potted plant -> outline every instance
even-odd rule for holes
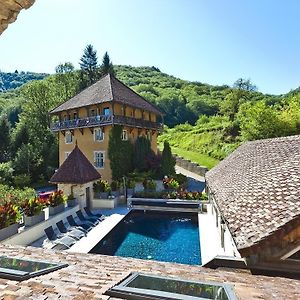
[[[127,194],[129,195],[133,195],[135,191],[135,186],[136,184],[134,180],[133,179],[129,179],[127,183]]]
[[[0,240],[3,240],[13,235],[18,233],[18,228],[19,224],[17,222],[20,218],[20,213],[18,210],[17,206],[15,205],[11,202],[5,201],[4,203],[0,204]]]
[[[43,201],[41,202],[39,198],[35,197],[36,198],[27,199],[22,202],[21,205],[24,215],[24,220],[25,226],[32,226],[36,224],[45,220],[45,215],[43,210],[44,206]]]
[[[49,215],[54,215],[64,211],[67,198],[64,194],[63,196],[63,191],[59,190],[54,192],[49,196],[48,203],[49,201]]]
[[[111,188],[108,182],[109,181],[104,180],[100,180],[95,183],[94,183],[93,187],[94,187],[95,196],[97,199],[97,196],[103,199],[108,199],[108,196],[111,191]]]
[[[143,182],[144,191],[156,191],[156,182],[154,180],[145,178]]]
[[[111,195],[115,197],[118,197],[119,195],[119,182],[117,181],[112,181],[110,187],[111,185]]]
[[[67,203],[68,207],[73,207],[77,205],[77,200],[74,196],[72,192],[67,198]]]

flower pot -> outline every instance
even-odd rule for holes
[[[107,192],[100,192],[100,195],[101,199],[108,199],[108,197],[109,193]]]
[[[0,241],[4,240],[8,238],[13,235],[18,233],[18,229],[19,225],[20,224],[16,223],[14,224],[13,224],[9,226],[2,229],[0,229]]]
[[[57,206],[53,207],[50,206],[49,209],[49,216],[50,216],[60,213],[64,211],[65,207],[64,203],[61,204]]]
[[[41,222],[45,220],[45,215],[44,211],[41,211],[38,215],[30,216],[26,216],[25,214],[24,219],[25,226],[28,226],[29,227]]]
[[[73,207],[77,205],[77,199],[70,199],[72,200],[68,200],[67,203],[68,207]]]

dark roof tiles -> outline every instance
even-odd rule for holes
[[[85,89],[67,101],[63,103],[51,111],[50,113],[53,114],[63,111],[69,110],[92,105],[113,101],[123,103],[127,105],[145,110],[161,115],[162,113],[152,104],[136,93],[120,81],[110,74],[107,74],[98,81],[89,87]]]
[[[224,283],[232,284],[237,297],[239,300],[262,299],[268,300],[275,299],[295,300],[300,298],[300,281],[286,278],[251,275],[249,271],[244,270],[224,269],[215,270],[194,265],[195,266],[136,259],[100,255],[73,253],[65,251],[61,252],[30,247],[13,246],[0,244],[1,255],[11,256],[21,258],[35,259],[66,263],[70,266],[44,275],[43,275],[20,282],[4,279],[0,279],[0,299],[108,299],[108,296],[103,295],[106,290],[124,278],[131,272],[142,272],[144,273],[178,277],[183,279]]]
[[[289,222],[300,217],[300,135],[288,137],[262,140],[245,143],[225,159],[221,163],[206,174],[206,181],[212,193],[223,216],[228,224],[229,229],[234,238],[238,249],[250,247],[269,236]]]
[[[80,184],[87,183],[101,178],[101,176],[81,151],[76,144],[76,146],[53,176],[51,177],[50,182],[55,183]]]

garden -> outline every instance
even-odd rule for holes
[[[72,194],[68,197],[60,190],[51,193],[45,197],[37,196],[35,190],[30,188],[21,189],[17,189],[4,185],[0,185],[0,240],[3,240],[14,234],[18,233],[18,229],[22,224],[28,227],[36,224],[45,220],[45,214],[44,209],[48,207],[50,216],[60,212],[64,210],[66,204],[73,199]]]

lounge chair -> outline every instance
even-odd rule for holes
[[[77,240],[78,240],[85,236],[86,234],[82,231],[78,229],[74,228],[68,228],[64,225],[63,221],[60,221],[56,223],[57,227],[62,234],[66,234],[71,237]]]
[[[68,248],[75,244],[76,240],[75,239],[65,235],[57,235],[54,231],[52,226],[48,227],[49,228],[44,229],[45,235],[46,233],[47,238],[55,244],[59,244],[64,246]]]
[[[92,212],[88,207],[84,207],[84,209],[88,217],[95,217],[99,219],[99,218],[103,218],[104,216],[100,213],[101,214],[93,213]]]
[[[99,221],[97,217],[93,217],[85,218],[81,210],[78,210],[76,213],[80,221],[84,222],[88,222],[92,223],[93,226],[95,226],[100,223],[100,219]]]
[[[69,249],[68,247],[62,244],[57,244],[53,243],[51,247],[50,248],[50,249],[55,250],[65,250]]]
[[[72,215],[71,215],[67,217],[67,220],[71,227],[72,226],[80,227],[86,232],[87,232],[91,230],[93,226],[93,224],[84,222],[79,222],[79,223],[75,221]]]

